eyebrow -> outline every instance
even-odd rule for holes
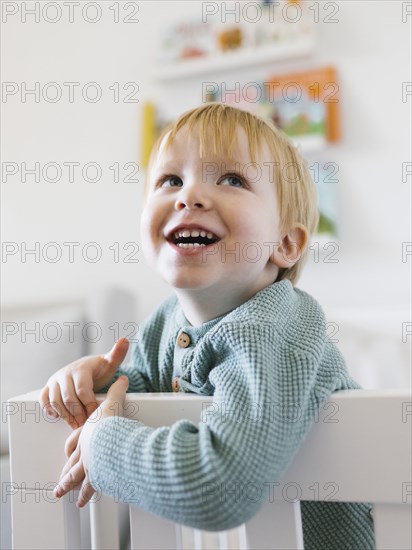
[[[181,163],[174,161],[176,160],[172,160],[170,161],[164,162],[160,164],[160,163],[154,166],[153,169],[155,171],[164,171],[165,169],[170,170],[177,170],[181,167]]]

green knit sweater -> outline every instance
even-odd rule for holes
[[[95,488],[169,520],[202,530],[217,531],[231,529],[249,520],[269,497],[270,485],[279,480],[310,429],[319,409],[334,391],[361,388],[348,374],[341,354],[327,338],[324,315],[318,303],[306,293],[293,287],[289,281],[283,280],[260,291],[248,301],[229,313],[197,327],[190,326],[175,296],[163,303],[141,328],[138,341],[133,350],[132,365],[119,368],[112,382],[122,374],[129,376],[129,392],[171,392],[173,379],[178,378],[180,391],[212,396],[218,414],[210,414],[198,425],[183,419],[168,427],[152,428],[134,420],[112,417],[99,422],[92,435],[90,457],[90,480]],[[371,507],[368,503],[301,502],[305,549],[316,550],[375,549]],[[205,487],[228,487],[223,499],[217,491],[214,497],[205,498]],[[261,499],[250,498],[244,486],[261,487]],[[182,332],[189,336],[189,345],[182,347],[177,341]],[[291,407],[300,414],[290,415]]]

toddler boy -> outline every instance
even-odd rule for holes
[[[211,531],[228,530],[249,520],[268,497],[269,486],[279,480],[303,441],[322,406],[334,391],[361,387],[348,374],[342,356],[327,337],[323,310],[311,296],[295,287],[307,255],[309,242],[318,222],[316,191],[306,164],[288,138],[272,124],[245,111],[212,102],[188,112],[164,130],[153,149],[148,170],[141,226],[143,249],[148,262],[174,289],[174,295],[163,303],[143,325],[129,366],[120,365],[127,351],[128,342],[122,338],[108,355],[83,358],[57,372],[49,381],[42,394],[42,404],[67,419],[75,429],[65,448],[69,457],[56,493],[60,497],[76,485],[83,483],[79,505],[83,507],[97,489],[126,501],[131,500],[142,509],[184,525]],[[305,548],[331,550],[375,547],[370,505],[365,503],[301,502]],[[133,392],[185,392],[213,396],[212,412],[198,425],[183,419],[170,427],[152,428],[115,414],[114,403],[121,403],[127,390]],[[261,488],[262,500],[253,501],[242,488],[251,483]],[[109,390],[105,402],[85,421],[96,406],[94,392]],[[228,488],[213,495],[204,489],[212,487]]]

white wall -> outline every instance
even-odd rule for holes
[[[9,16],[2,26],[3,81],[33,86],[37,80],[42,88],[48,82],[59,82],[63,91],[63,98],[56,103],[34,102],[31,95],[24,104],[18,94],[2,101],[3,161],[43,165],[49,162],[99,162],[104,175],[99,183],[88,183],[77,177],[76,182],[36,183],[31,175],[24,184],[17,175],[2,181],[2,241],[16,243],[20,251],[24,241],[29,249],[37,240],[42,246],[52,241],[57,242],[63,251],[61,262],[50,263],[41,258],[38,264],[31,255],[23,263],[20,254],[3,258],[2,299],[8,304],[59,300],[82,296],[96,289],[115,284],[135,291],[139,305],[139,318],[146,316],[171,291],[145,265],[141,252],[136,255],[140,263],[113,262],[112,243],[140,242],[139,227],[143,174],[139,173],[139,183],[113,183],[112,163],[139,162],[141,105],[146,98],[170,96],[173,105],[192,106],[195,89],[200,99],[200,80],[181,87],[171,83],[157,87],[151,76],[156,56],[157,42],[164,24],[191,14],[200,21],[202,2],[139,2],[138,23],[123,23],[125,3],[119,3],[121,21],[114,24],[109,2],[102,2],[102,19],[91,25],[76,11],[73,24],[69,22],[67,9],[58,23],[47,23],[42,16],[37,24],[31,15],[22,23],[22,4],[32,8],[33,2],[9,3],[19,8],[18,14]],[[402,82],[411,81],[410,15],[407,23],[402,22],[402,2],[372,1],[339,1],[338,23],[318,23],[319,49],[314,60],[272,66],[261,70],[260,74],[332,62],[338,68],[341,80],[341,105],[343,116],[343,142],[324,153],[322,158],[339,164],[339,189],[342,217],[339,263],[311,262],[299,285],[314,294],[327,309],[343,306],[376,307],[379,315],[393,306],[406,308],[410,302],[409,275],[412,261],[402,263],[402,242],[410,241],[410,182],[402,183],[402,163],[411,160],[411,99],[402,103]],[[76,87],[74,103],[70,103],[64,81],[85,83],[98,82],[104,92],[99,103],[86,103]],[[63,242],[80,242],[82,246],[94,240],[102,248],[102,260],[93,264],[84,260],[77,246],[72,264]],[[137,82],[139,103],[115,103],[110,86],[115,83]],[[250,81],[258,72],[250,70],[245,81]],[[51,7],[49,17],[55,17]],[[121,260],[127,252],[121,250]]]

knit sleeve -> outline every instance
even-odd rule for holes
[[[187,420],[181,420],[169,427],[152,428],[126,418],[108,418],[98,424],[92,434],[90,453],[90,480],[95,489],[114,496],[164,518],[187,526],[213,531],[231,529],[249,520],[259,509],[288,465],[309,429],[319,404],[316,389],[319,362],[313,355],[292,349],[277,336],[272,328],[246,324],[238,326],[222,325],[210,340],[216,363],[208,376],[215,389],[213,399],[197,425]]]

